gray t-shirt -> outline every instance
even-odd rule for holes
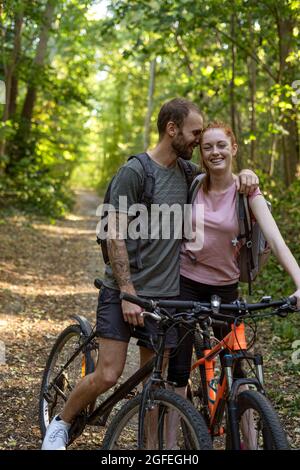
[[[153,199],[151,209],[152,217],[148,219],[148,225],[149,239],[140,239],[140,248],[142,269],[138,269],[136,261],[137,241],[132,239],[125,240],[129,258],[131,278],[138,295],[153,297],[171,297],[179,294],[179,258],[182,235],[182,226],[184,206],[187,202],[188,189],[185,176],[178,163],[172,168],[163,167],[151,160],[152,168],[155,180]],[[133,215],[130,210],[130,206],[139,202],[143,188],[144,171],[139,161],[133,158],[120,168],[112,183],[110,201],[116,211],[125,212],[129,215]],[[111,266],[107,264],[105,272],[104,285],[118,290],[118,286],[113,276]],[[166,209],[173,205],[176,215],[168,217],[168,211],[163,211],[164,215],[159,217],[159,208],[163,203]],[[119,196],[127,196],[127,207],[120,206]],[[144,234],[148,231],[144,227]],[[170,236],[167,235],[170,229]],[[129,227],[131,222],[129,218]]]

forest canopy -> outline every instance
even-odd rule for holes
[[[71,186],[77,185],[103,189],[111,177],[129,155],[147,148],[156,143],[156,115],[163,102],[176,96],[186,97],[199,105],[207,120],[217,118],[228,122],[236,133],[239,145],[238,168],[252,168],[259,174],[266,190],[275,186],[282,189],[283,193],[299,186],[299,174],[300,32],[300,2],[296,0],[268,0],[261,2],[250,0],[223,1],[219,0],[125,0],[103,1],[81,0],[9,0],[1,3],[1,54],[0,79],[6,90],[6,101],[1,103],[0,154],[0,200],[13,202],[54,216],[62,214],[71,201]]]

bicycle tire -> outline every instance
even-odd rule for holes
[[[256,431],[261,431],[261,439],[258,434],[256,445],[253,449],[248,447],[247,450],[289,450],[290,447],[283,429],[277,414],[269,400],[263,395],[257,391],[249,390],[239,393],[237,399],[238,417],[240,437],[243,439],[241,425],[241,419],[245,412],[252,410],[259,416],[258,425],[262,427]],[[227,436],[226,449],[228,450],[232,449],[232,441],[230,433],[228,428]]]
[[[150,408],[153,412],[153,407],[158,406],[161,415],[165,416],[168,411],[176,411],[180,419],[180,423],[179,428],[183,434],[179,436],[178,442],[185,447],[187,437],[192,440],[189,444],[189,449],[208,450],[212,449],[212,443],[205,423],[202,417],[189,402],[173,392],[162,389],[158,389],[151,392],[151,401]],[[120,410],[113,418],[108,428],[101,448],[107,450],[116,449],[137,449],[138,415],[142,397],[141,393],[124,405]],[[165,429],[164,425],[165,421],[158,426],[157,433],[158,438],[156,443],[155,450],[163,450],[166,444],[165,438],[162,438],[162,429]],[[130,423],[133,418],[132,424],[127,425]],[[125,431],[124,436],[121,431]],[[162,409],[166,411],[163,414]]]
[[[196,330],[194,336],[194,348],[197,360],[202,358],[203,356],[203,340],[201,335],[198,330]]]
[[[201,413],[202,413],[204,406],[204,397],[206,393],[206,373],[203,365],[199,366],[190,372],[190,378],[187,387],[187,396],[188,400],[192,402],[195,408]],[[203,350],[203,340],[199,332],[196,330],[195,332],[193,346],[193,352],[192,363],[204,357]]]
[[[81,327],[77,323],[69,326],[61,332],[54,344],[47,360],[43,375],[39,399],[39,422],[42,438],[44,438],[47,427],[54,416],[61,411],[64,401],[62,397],[53,389],[49,391],[48,387],[52,377],[56,376],[60,369],[67,361],[86,338],[82,331]],[[93,365],[91,360],[90,353],[81,353],[70,365],[58,380],[59,388],[68,396],[71,392],[77,382],[85,375],[93,371]],[[45,394],[49,392],[50,401],[46,401]]]

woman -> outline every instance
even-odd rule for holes
[[[193,252],[193,243],[189,242],[183,243],[181,254],[181,299],[208,302],[213,294],[218,295],[223,303],[229,303],[237,299],[238,293],[239,270],[237,263],[237,258],[239,249],[233,241],[239,235],[239,226],[236,214],[236,200],[237,194],[232,171],[233,161],[236,157],[238,148],[235,137],[230,127],[221,122],[212,122],[205,127],[202,133],[200,141],[200,148],[203,165],[206,171],[206,177],[198,192],[193,205],[193,227],[196,227],[196,204],[204,204],[204,237],[203,248]],[[286,271],[292,278],[296,286],[296,290],[293,294],[297,299],[297,307],[300,308],[300,269],[295,259],[286,245],[259,189],[249,196],[249,204],[253,216],[259,224],[275,256]],[[176,356],[170,359],[168,375],[168,380],[178,384],[177,393],[184,395],[189,376],[192,351],[192,342],[189,334],[180,346]],[[214,329],[215,336],[220,339],[226,335],[228,331]],[[242,376],[244,372],[240,369],[235,371],[235,376]]]

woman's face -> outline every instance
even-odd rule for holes
[[[224,130],[220,128],[212,128],[214,129],[209,129],[203,134],[202,138],[201,147],[201,151],[204,165],[208,170],[210,172],[218,172],[227,170],[231,171],[232,163],[232,158],[236,155],[237,151],[237,144],[232,144],[231,138],[227,136]]]

